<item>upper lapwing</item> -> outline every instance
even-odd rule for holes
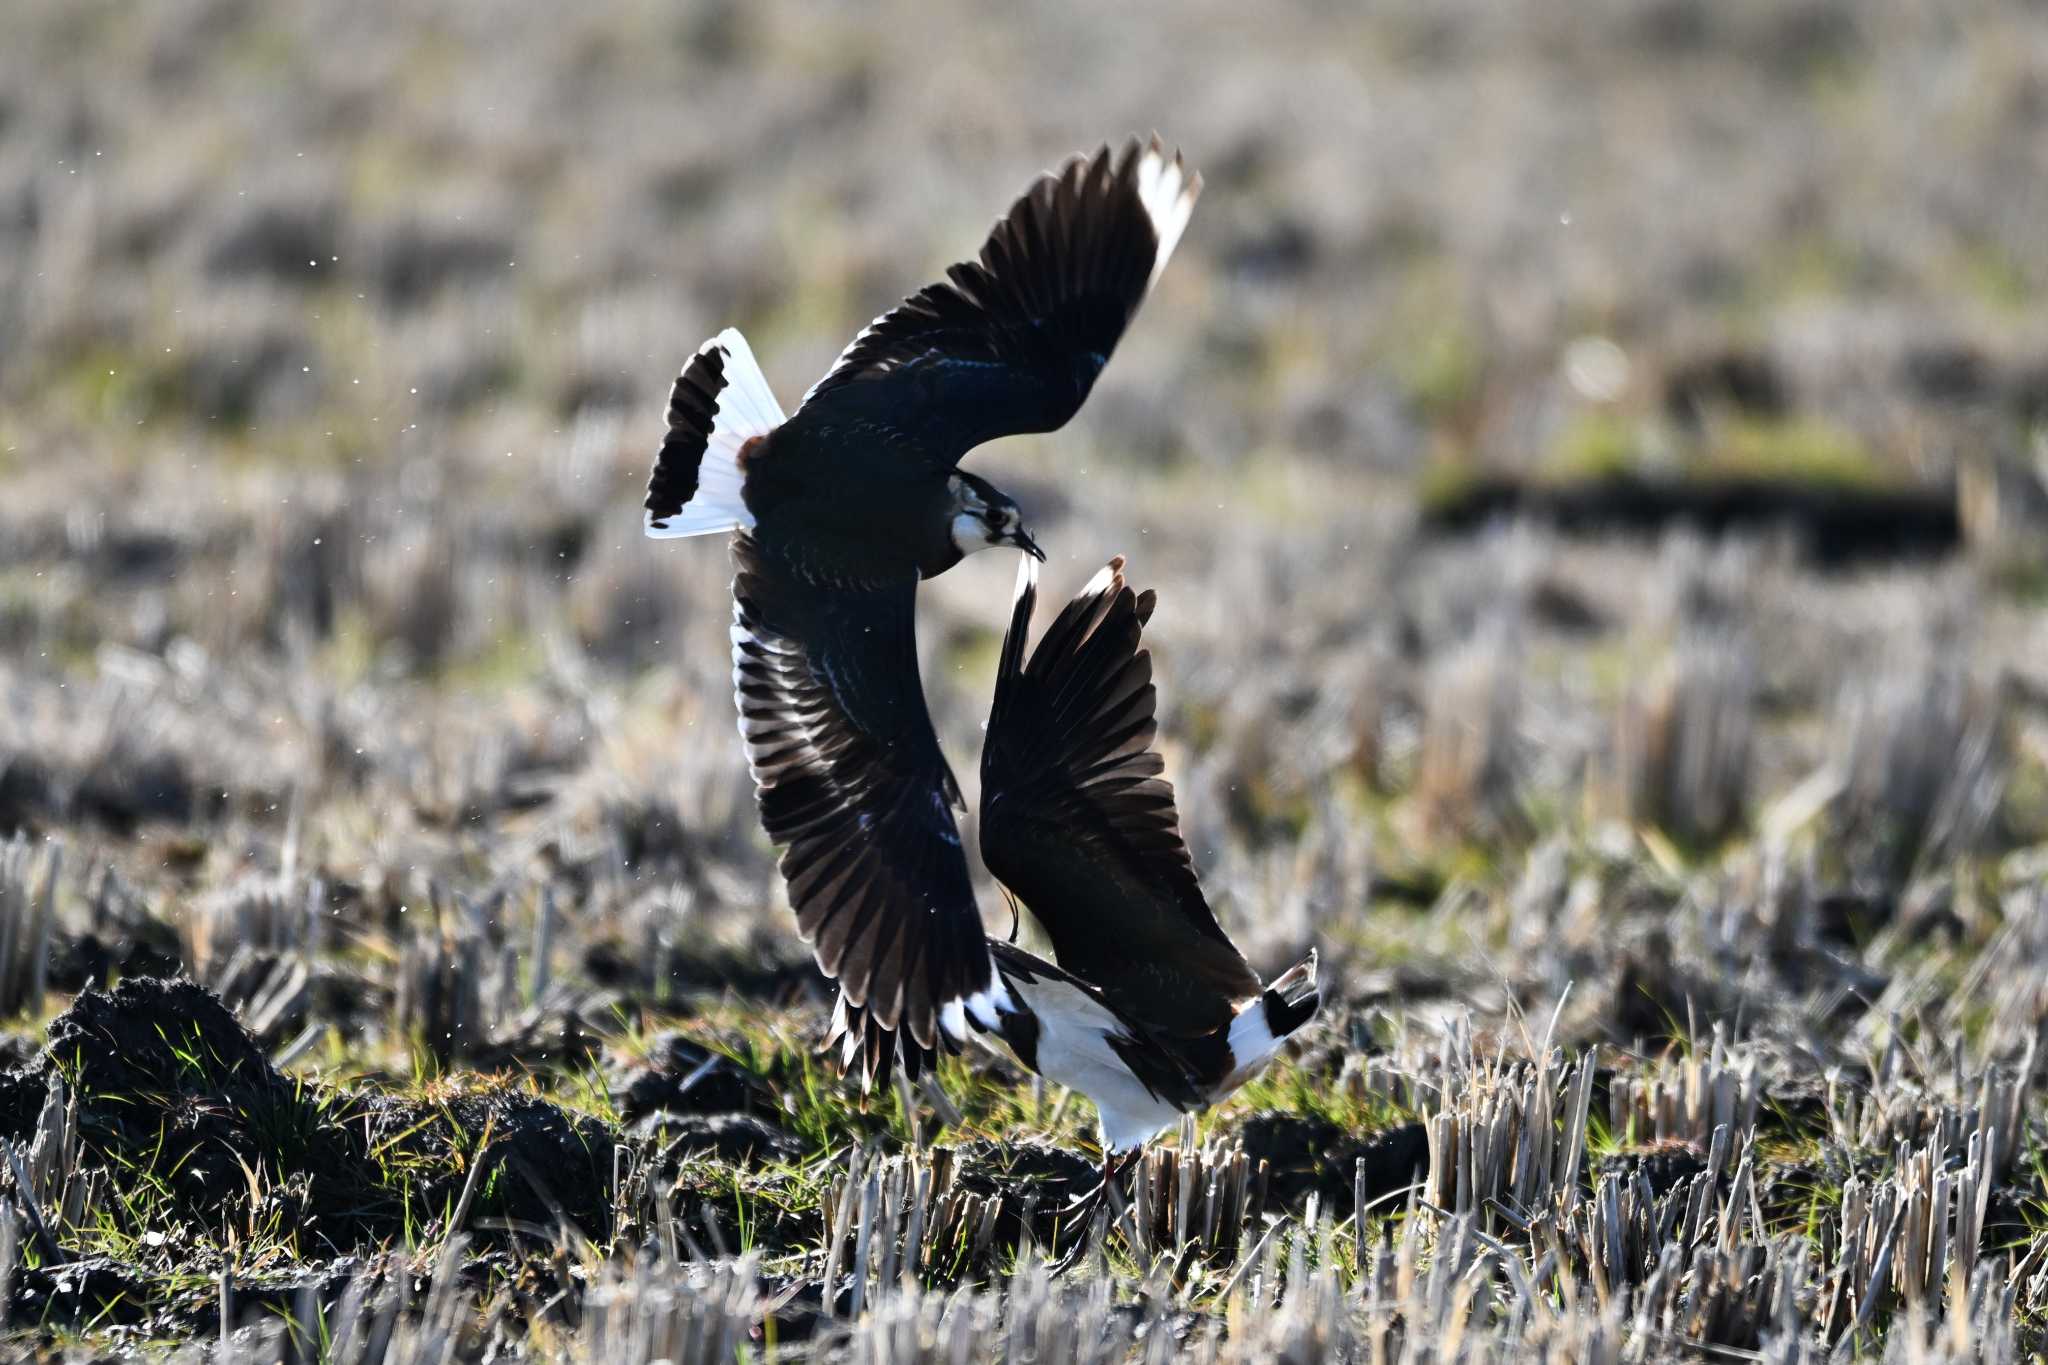
[[[1133,1151],[1180,1116],[1213,1104],[1247,1080],[1318,1010],[1315,953],[1265,984],[1218,925],[1198,885],[1154,740],[1156,694],[1141,637],[1155,598],[1129,589],[1118,557],[1060,612],[1026,662],[1025,644],[1036,599],[1037,564],[1023,561],[983,749],[980,824],[983,861],[1046,931],[1057,966],[998,939],[985,943],[993,971],[986,989],[941,1012],[941,1048],[968,1036],[1012,1056],[1025,1068],[1086,1094],[1097,1106],[1105,1159]],[[866,900],[878,955],[915,964],[935,953],[972,956],[947,911],[973,911],[958,844],[935,837],[927,844],[926,883],[893,900]],[[872,1077],[898,1055],[915,1071],[932,1051],[913,1033],[896,1038],[883,996],[842,991],[834,1027],[849,1066],[859,1056]],[[807,791],[820,829],[836,829],[841,845],[814,847],[785,870],[812,885],[850,880],[864,837],[857,820],[836,816],[814,783]],[[741,692],[750,718],[802,714],[807,699],[781,690],[770,646],[741,665]],[[812,752],[844,752],[856,747],[841,731],[808,734]],[[792,768],[817,770],[786,740],[776,747]]]
[[[973,551],[1005,543],[1038,555],[1015,501],[958,464],[973,447],[1004,435],[1057,430],[1078,410],[1186,226],[1201,182],[1154,138],[1145,145],[1133,139],[1114,157],[1107,147],[1040,178],[993,227],[977,259],[961,263],[868,325],[786,419],[742,335],[730,328],[708,341],[686,365],[671,391],[668,425],[644,503],[647,535],[667,538],[741,529],[753,538],[766,562],[814,587],[896,587],[942,572]]]
[[[734,677],[764,825],[785,851],[782,864],[799,925],[823,970],[879,1029],[902,1030],[923,1054],[939,1045],[942,1016],[959,1035],[969,1005],[985,1010],[1003,990],[981,932],[953,810],[961,801],[925,710],[913,633],[916,585],[975,550],[1006,543],[1042,559],[1013,501],[956,464],[970,448],[1002,434],[1057,429],[1077,410],[1187,223],[1200,181],[1155,140],[1076,159],[1036,183],[994,227],[980,253],[870,324],[786,420],[743,338],[730,329],[704,345],[678,378],[644,508],[647,533],[658,538],[735,530]]]

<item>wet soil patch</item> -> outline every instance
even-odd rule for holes
[[[1626,535],[1652,537],[1676,526],[1690,526],[1710,536],[1788,529],[1798,537],[1811,561],[1822,568],[1840,568],[1868,562],[1940,558],[1961,548],[1961,525],[1951,488],[1869,488],[1806,485],[1771,478],[1731,477],[1665,480],[1622,474],[1577,483],[1553,484],[1504,477],[1479,479],[1430,504],[1423,512],[1424,529],[1443,534],[1469,534],[1503,518],[1522,517],[1548,524],[1566,535]]]

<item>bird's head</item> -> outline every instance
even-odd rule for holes
[[[1043,562],[1046,557],[1024,525],[1022,513],[1015,501],[978,476],[956,471],[950,478],[948,486],[952,501],[950,536],[955,549],[963,556],[994,546],[1011,545]]]

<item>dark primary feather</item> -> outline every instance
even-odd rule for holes
[[[667,431],[655,462],[644,506],[656,522],[679,513],[696,493],[701,461],[713,432],[719,396],[725,386],[725,351],[717,345],[708,345],[689,361],[673,386],[667,414]]]
[[[888,1085],[900,1057],[905,1078],[914,1082],[934,1066],[939,1052],[956,1053],[960,1046],[942,1029],[938,1030],[935,1044],[928,1048],[900,1029],[884,1028],[867,1007],[850,1004],[843,990],[838,996],[826,1044],[827,1051],[836,1046],[840,1049],[842,1071],[859,1064],[865,1089]]]
[[[887,432],[894,448],[935,467],[952,467],[968,449],[1001,435],[1054,430],[1070,419],[1087,395],[1149,287],[1162,242],[1141,193],[1140,169],[1149,155],[1172,169],[1179,191],[1171,200],[1184,222],[1186,203],[1199,191],[1199,176],[1182,179],[1178,154],[1168,163],[1156,137],[1147,145],[1131,139],[1113,159],[1108,147],[1041,178],[996,224],[976,260],[953,265],[947,279],[920,290],[870,325],[807,396],[793,423],[798,427],[859,428]]]
[[[1154,600],[1128,589],[1120,559],[1062,610],[1026,663],[1024,649],[1035,602],[1035,566],[1027,562],[1003,650],[982,761],[981,845],[989,870],[1018,896],[1047,930],[1061,968],[1099,988],[1118,1009],[1150,1028],[1191,1038],[1229,1024],[1233,1003],[1259,994],[1260,982],[1214,919],[1196,880],[1161,759],[1153,749],[1156,695],[1141,632]]]
[[[992,970],[954,815],[958,789],[937,744],[919,681],[914,636],[914,575],[887,589],[828,590],[791,576],[744,534],[736,535],[734,662],[741,723],[764,827],[784,850],[781,865],[798,922],[824,973],[838,980],[851,1018],[870,1041],[866,1061],[872,1072],[886,1061],[888,1034],[900,1029],[918,1049],[939,1045],[939,1006],[986,988]]]

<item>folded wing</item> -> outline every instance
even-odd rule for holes
[[[838,981],[849,1057],[860,1050],[871,1079],[886,1071],[898,1032],[913,1072],[939,1047],[963,1036],[963,1008],[987,1009],[994,976],[952,808],[959,800],[956,783],[940,752],[922,693],[914,640],[914,576],[895,586],[870,589],[821,588],[786,571],[742,533],[735,537],[734,673],[741,728],[765,829],[783,849],[781,867],[798,923],[824,973]]]
[[[1258,995],[1261,982],[1218,925],[1200,890],[1179,826],[1171,785],[1160,776],[1164,765],[1154,749],[1156,696],[1141,630],[1152,612],[1153,594],[1136,595],[1125,582],[1118,557],[1062,610],[1026,663],[1025,646],[1035,603],[1036,563],[1025,560],[1002,657],[983,754],[980,835],[984,860],[993,874],[1020,898],[1048,933],[1061,968],[1099,988],[1115,1006],[1152,1029],[1185,1038],[1206,1034],[1230,1024],[1233,1004]]]
[[[1053,430],[1066,422],[1081,404],[1184,229],[1201,183],[1155,139],[1128,142],[1113,159],[1108,147],[1042,178],[996,223],[977,260],[955,264],[944,279],[914,294],[866,328],[807,396],[795,420],[886,431],[891,448],[913,452],[932,465],[951,467],[973,446],[1002,435]]]

